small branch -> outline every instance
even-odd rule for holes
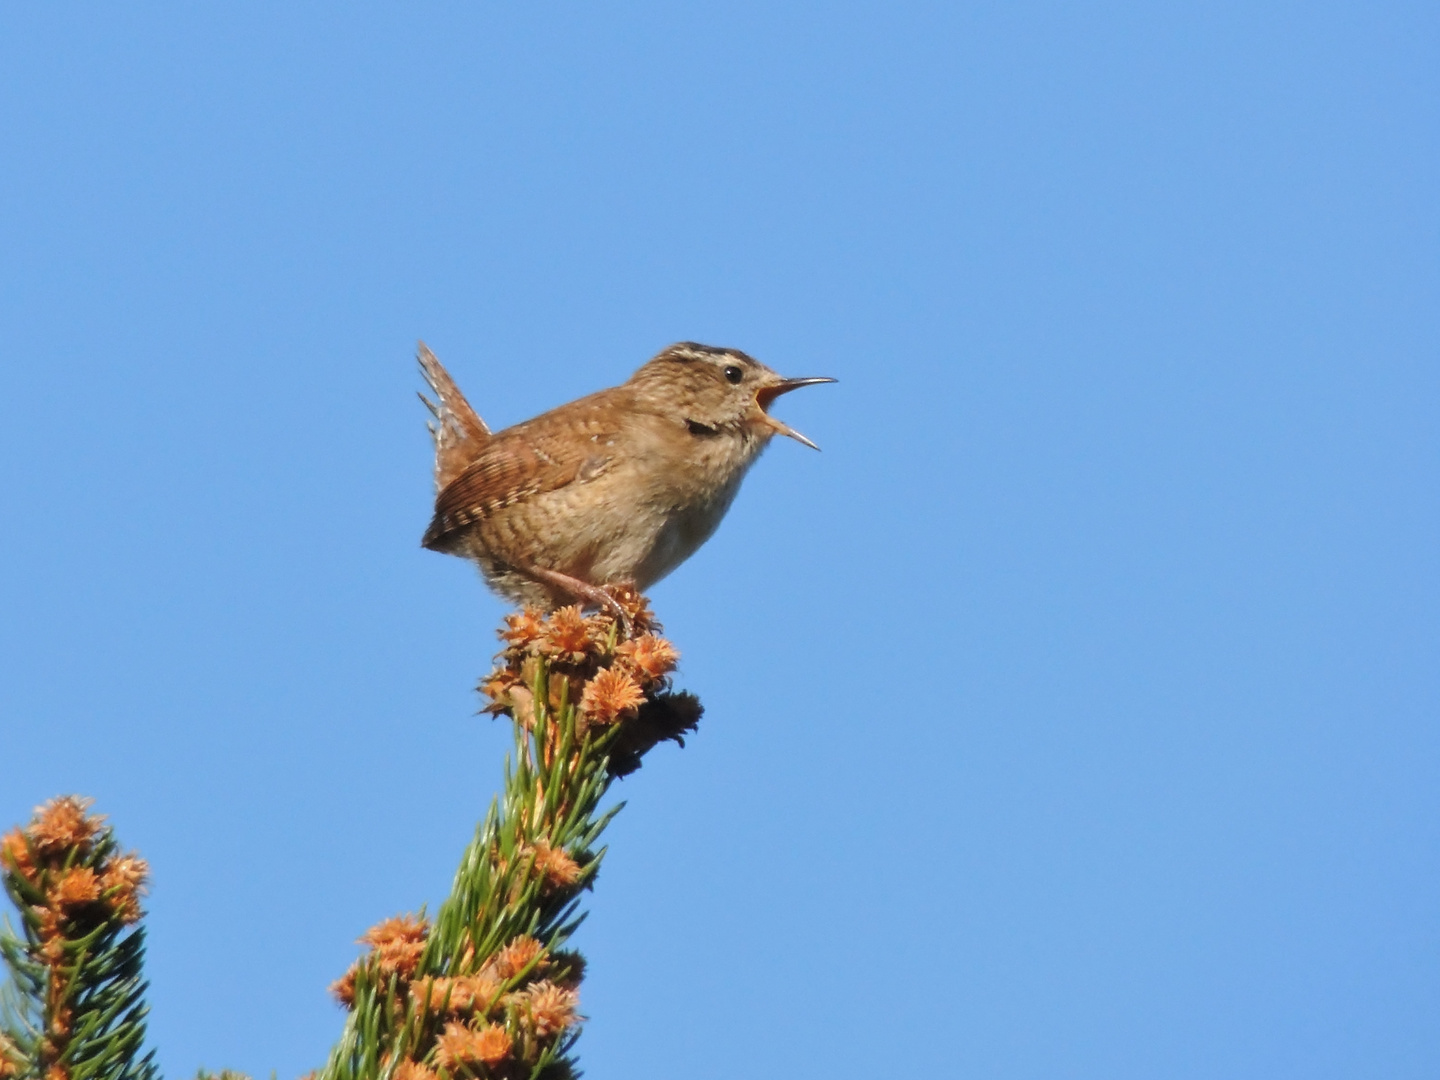
[[[580,892],[591,887],[605,852],[598,840],[620,805],[602,813],[599,806],[614,779],[639,769],[643,755],[663,739],[679,742],[698,722],[702,709],[693,695],[671,691],[668,680],[679,654],[662,638],[642,596],[627,590],[616,596],[635,635],[622,641],[618,619],[605,611],[585,617],[577,606],[545,616],[533,610],[507,617],[496,668],[481,686],[492,714],[509,716],[515,727],[515,755],[507,761],[503,787],[462,858],[450,895],[431,924],[422,914],[385,920],[360,939],[371,948],[332,989],[352,1012],[319,1080],[432,1080],[455,1077],[561,1080],[578,1075],[572,1051],[580,1032],[579,988],[584,972],[584,957],[566,946],[581,922]]]

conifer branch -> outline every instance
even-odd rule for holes
[[[5,888],[20,917],[19,934],[7,922],[0,932],[0,951],[11,973],[0,1012],[0,1078],[19,1080],[156,1080],[153,1054],[140,1055],[145,1036],[145,984],[141,973],[144,941],[139,896],[145,888],[149,867],[134,854],[119,854],[113,830],[103,825],[104,816],[88,813],[90,800],[66,795],[38,808],[28,827],[14,829],[0,840],[0,860]]]
[[[507,761],[503,788],[464,854],[450,894],[431,923],[422,915],[397,917],[378,924],[360,940],[371,948],[332,989],[352,1014],[319,1080],[521,1080],[565,1080],[578,1075],[572,1051],[579,1034],[579,988],[584,972],[583,956],[566,946],[582,920],[579,893],[591,887],[604,854],[598,839],[619,808],[599,809],[613,779],[639,768],[643,755],[664,739],[680,742],[697,724],[702,709],[693,695],[670,691],[669,678],[679,654],[662,638],[642,596],[629,591],[619,596],[633,635],[620,641],[620,623],[606,611],[585,617],[576,606],[545,616],[532,610],[507,617],[496,668],[480,687],[491,703],[485,711],[510,717],[515,727],[515,754]]]

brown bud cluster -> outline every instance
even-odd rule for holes
[[[416,1007],[424,1012],[469,1015],[477,1012],[482,1016],[487,1015],[500,999],[504,986],[504,981],[490,972],[470,976],[448,977],[428,977],[415,980],[410,987],[410,995]]]
[[[379,923],[359,940],[372,947],[332,989],[344,1005],[354,1009],[356,980],[367,964],[384,977],[387,990],[393,980],[397,988],[397,1005],[431,1018],[433,1038],[420,1042],[410,1058],[395,1066],[398,1080],[438,1080],[439,1070],[479,1077],[525,1076],[551,1043],[579,1021],[577,988],[583,973],[583,960],[577,953],[560,951],[550,955],[536,938],[522,933],[477,964],[474,950],[466,950],[465,963],[474,969],[470,974],[446,976],[417,976],[416,968],[429,927],[413,916],[402,916]]]
[[[582,705],[583,725],[607,725],[634,715],[647,693],[662,688],[679,655],[656,632],[660,629],[644,597],[630,589],[616,586],[611,592],[625,612],[636,638],[617,645],[621,629],[615,616],[607,610],[585,616],[578,605],[561,608],[547,615],[533,608],[509,615],[499,635],[507,645],[496,657],[496,668],[480,687],[491,702],[486,711],[507,714],[528,728],[534,728],[535,714],[534,689],[542,662],[548,674],[547,703],[552,711],[565,702]],[[636,643],[643,642],[639,653],[642,663],[635,663]]]
[[[127,926],[141,917],[139,898],[145,891],[149,873],[148,865],[135,854],[113,855],[102,815],[87,813],[92,800],[66,795],[38,807],[29,826],[15,828],[0,838],[0,869],[14,878],[23,895],[41,899],[36,909],[46,933],[52,936],[78,931],[71,936],[83,936],[104,920],[113,920]]]
[[[409,1060],[401,1061],[393,1074],[393,1080],[438,1080],[438,1074],[420,1062]]]
[[[619,727],[610,750],[610,773],[623,776],[639,767],[642,756],[663,739],[683,743],[684,734],[695,729],[702,709],[693,695],[670,691],[670,677],[680,657],[675,647],[659,634],[660,627],[643,596],[626,586],[609,589],[628,617],[632,636],[623,639],[616,617],[605,609],[586,616],[578,606],[565,607],[547,615],[533,608],[509,615],[499,635],[505,644],[490,675],[479,686],[490,702],[484,711],[509,716],[528,731],[535,728],[537,713],[535,694],[542,669],[546,674],[541,714],[552,719],[565,703],[577,705],[577,735],[595,728]]]
[[[443,1032],[436,1041],[434,1058],[437,1065],[453,1072],[460,1068],[474,1069],[479,1066],[500,1066],[510,1055],[514,1042],[503,1027],[495,1024],[486,1024],[478,1029],[455,1020],[446,1024]]]
[[[424,919],[408,914],[387,919],[368,930],[357,942],[370,946],[370,952],[358,960],[330,988],[333,995],[348,1008],[353,1008],[356,981],[362,967],[370,967],[383,983],[388,983],[392,975],[407,983],[414,975],[429,933],[429,924]]]
[[[576,885],[582,877],[584,872],[580,864],[563,848],[553,847],[546,841],[541,841],[533,846],[534,859],[533,866],[535,873],[544,878],[547,884],[554,889],[567,889]]]

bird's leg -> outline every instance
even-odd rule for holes
[[[632,635],[631,621],[620,603],[606,590],[560,572],[539,567],[528,567],[525,572],[537,580],[603,609],[609,609],[616,617],[620,626],[623,640],[628,640]]]

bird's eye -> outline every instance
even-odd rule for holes
[[[737,366],[731,365],[724,368],[724,374],[728,381],[733,384],[737,384],[741,382],[744,376],[743,370]]]

